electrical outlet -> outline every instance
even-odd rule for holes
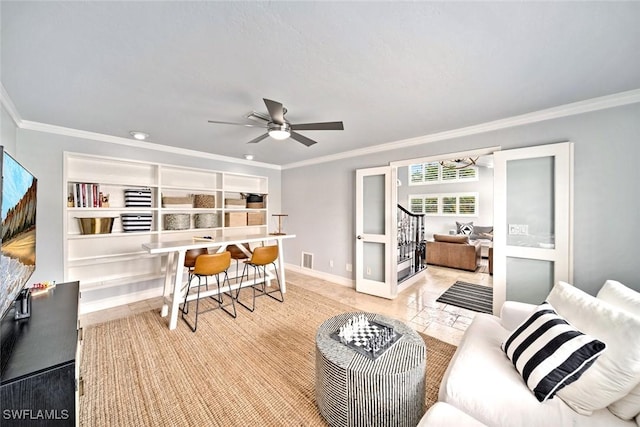
[[[508,231],[509,235],[528,235],[528,225],[526,224],[509,224],[508,227]]]
[[[330,260],[329,263],[330,268],[333,268],[334,267],[334,263],[333,260]]]
[[[346,271],[351,272],[352,270],[352,264],[348,263],[346,265]]]
[[[368,266],[366,269],[366,273],[367,275],[371,275],[372,271],[371,272],[371,267]]]

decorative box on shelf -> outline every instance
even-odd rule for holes
[[[151,188],[135,188],[133,189],[124,189],[125,203],[125,207],[151,207],[152,203]]]
[[[162,196],[162,206],[165,208],[181,208],[179,209],[188,208],[193,208],[194,200],[192,196],[178,196],[180,197],[172,196]]]
[[[247,224],[251,226],[252,225],[264,225],[265,223],[265,216],[264,212],[247,212]]]
[[[226,212],[225,215],[225,227],[246,226],[247,224],[247,212]]]
[[[246,206],[246,199],[226,198],[225,200],[225,208],[245,208]]]
[[[216,213],[199,213],[193,215],[194,219],[194,224],[195,228],[211,228],[218,227],[218,217]]]
[[[185,230],[190,228],[190,214],[164,214],[164,230]]]
[[[215,195],[203,194],[195,194],[194,197],[194,207],[197,208],[215,208]]]
[[[123,231],[127,232],[142,231],[150,231],[152,223],[152,213],[128,213],[126,214],[121,214],[121,219],[122,223]]]

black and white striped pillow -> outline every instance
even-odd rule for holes
[[[538,401],[542,402],[553,397],[557,391],[575,381],[587,370],[605,349],[606,344],[577,330],[564,319],[556,313],[554,309],[549,303],[545,302],[534,311],[531,316],[515,329],[502,345],[502,349],[521,375],[528,387],[532,390]]]

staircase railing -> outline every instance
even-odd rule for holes
[[[397,224],[398,256],[397,261],[399,266],[398,271],[398,282],[408,278],[420,271],[426,266],[425,261],[424,214],[414,214],[398,204],[397,209]]]

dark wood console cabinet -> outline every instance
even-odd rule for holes
[[[11,312],[2,320],[1,327],[0,369],[0,426],[76,426],[80,383],[79,376],[80,353],[82,333],[78,323],[79,285],[77,281],[58,285],[45,293],[32,297],[31,318],[15,321]]]

